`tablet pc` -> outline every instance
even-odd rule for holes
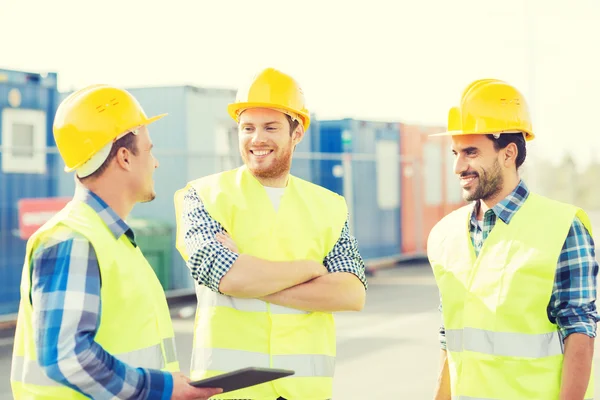
[[[195,387],[204,388],[222,388],[223,392],[227,392],[244,388],[267,382],[288,376],[293,375],[296,371],[283,369],[249,367],[236,370],[212,377],[190,382],[189,384]]]

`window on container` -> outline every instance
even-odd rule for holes
[[[398,142],[391,140],[378,140],[375,145],[376,159],[377,191],[377,201],[380,209],[393,209],[399,207],[400,199],[400,167]]]
[[[12,131],[12,155],[16,157],[24,157],[33,158],[35,153],[34,150],[34,126],[30,124],[14,123]]]
[[[2,112],[2,171],[6,173],[34,173],[41,174],[46,173],[46,113],[40,110],[17,109],[13,108],[5,108]]]
[[[443,192],[442,191],[442,150],[439,143],[425,143],[423,147],[424,163],[423,167],[425,179],[425,204],[431,206],[441,205]]]

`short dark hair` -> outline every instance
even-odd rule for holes
[[[117,153],[120,148],[126,148],[136,156],[138,151],[137,144],[137,140],[136,136],[130,132],[113,143],[110,152],[108,156],[101,166],[95,171],[91,174],[86,177],[79,179],[83,182],[95,179],[101,176],[108,167],[111,161],[116,157]]]
[[[290,136],[291,136],[298,126],[300,122],[297,120],[292,119],[288,114],[285,114],[286,118],[288,121],[290,125]]]
[[[511,143],[515,143],[517,147],[518,154],[516,160],[516,168],[518,169],[524,162],[526,158],[526,144],[525,139],[523,133],[504,133],[499,135],[497,139],[491,134],[485,135],[494,143],[494,148],[496,152],[507,147]]]

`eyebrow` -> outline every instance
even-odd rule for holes
[[[478,148],[473,146],[469,146],[471,147],[467,147],[459,151],[462,153],[466,153],[469,152],[478,151]],[[452,153],[457,153],[455,149],[451,149]]]
[[[279,121],[269,121],[262,124],[263,125],[281,124],[283,124],[283,122]],[[252,126],[257,125],[257,124],[250,122],[245,122],[240,125],[242,126]]]

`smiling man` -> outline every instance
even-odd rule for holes
[[[301,89],[292,77],[269,67],[257,74],[248,87],[238,91],[236,102],[229,105],[228,112],[238,124],[240,152],[245,166],[193,181],[175,195],[177,222],[177,247],[188,266],[195,281],[198,301],[191,366],[191,379],[206,377],[248,366],[290,369],[295,371],[294,376],[220,395],[213,398],[270,400],[283,399],[325,400],[331,398],[336,350],[335,329],[332,311],[359,311],[364,307],[366,289],[365,266],[348,228],[348,210],[344,198],[326,189],[291,175],[292,154],[309,126],[310,120]]]
[[[595,305],[598,264],[596,260],[589,219],[585,212],[577,207],[548,199],[530,191],[517,172],[526,159],[526,142],[534,138],[527,105],[522,95],[513,86],[498,80],[486,79],[472,82],[463,93],[460,106],[450,109],[447,135],[452,135],[452,151],[455,157],[454,172],[458,175],[465,200],[473,203],[446,216],[432,229],[428,242],[428,254],[440,292],[443,321],[440,333],[442,347],[441,369],[435,394],[437,400],[464,399],[518,399],[541,400],[592,399],[594,391],[591,369],[598,316]]]

